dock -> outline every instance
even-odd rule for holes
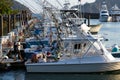
[[[22,61],[20,60],[8,59],[0,59],[0,63],[5,64],[7,64],[20,62]]]
[[[23,53],[24,55],[24,50],[20,51],[21,54],[17,53],[19,57],[19,58],[14,58],[15,57],[17,56],[13,54],[15,53],[13,52],[14,50],[14,42],[18,42],[20,39],[20,42],[24,42],[25,39],[24,38],[28,36],[27,32],[28,28],[32,27],[38,20],[37,19],[30,16],[30,13],[25,12],[27,11],[22,11],[21,14],[18,14],[14,15],[16,17],[12,17],[14,16],[12,15],[7,15],[7,17],[5,17],[1,15],[0,18],[0,38],[1,36],[0,40],[1,44],[0,47],[1,45],[0,51],[1,49],[0,60],[0,65],[2,65],[0,69],[0,70],[5,68],[6,70],[6,67],[19,67],[24,66],[24,62],[25,62],[24,58],[20,58],[21,55],[22,56]],[[9,52],[11,54],[9,55],[14,55],[14,56],[13,58],[6,58],[8,57],[4,57],[8,55]],[[4,29],[3,21],[4,23],[5,21],[9,21],[7,23],[6,29]]]

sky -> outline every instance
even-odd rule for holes
[[[38,14],[42,12],[42,5],[44,4],[42,3],[44,0],[14,0],[24,5],[27,7],[34,13]],[[47,0],[48,2],[57,7],[57,8],[61,8],[61,5],[63,6],[64,3],[65,3],[65,1],[69,1],[70,2],[70,4],[72,7],[73,5],[77,5],[78,4],[78,0]],[[79,4],[92,3],[95,2],[95,0],[81,0],[81,2],[79,2]],[[58,2],[60,2],[58,3]],[[59,3],[61,3],[59,4]],[[62,4],[60,5],[60,4]]]

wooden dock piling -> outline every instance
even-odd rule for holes
[[[10,22],[11,18],[9,14],[8,17],[8,32],[7,30],[8,34],[11,30],[11,23],[10,25],[11,20]]]
[[[4,36],[3,35],[3,17],[4,16],[0,15],[0,37]]]

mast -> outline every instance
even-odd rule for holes
[[[78,17],[81,18],[82,18],[81,6],[81,0],[78,0]]]
[[[69,6],[70,4],[68,0],[65,0],[64,7],[63,6],[64,10],[69,10]]]

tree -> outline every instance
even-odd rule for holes
[[[12,7],[13,3],[12,0],[0,0],[0,14],[11,14],[13,12]]]

